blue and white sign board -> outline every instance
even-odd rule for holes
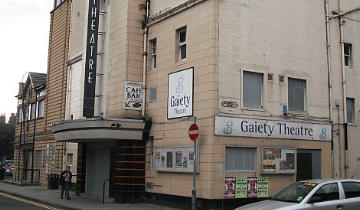
[[[169,81],[168,92],[168,119],[178,118],[182,117],[191,116],[193,115],[193,88],[194,68],[190,68],[173,73],[169,74],[168,83]]]
[[[331,128],[331,124],[317,124],[303,123],[283,121],[265,120],[256,119],[236,118],[227,117],[215,116],[215,135],[224,136],[237,136],[246,137],[269,138],[299,139],[304,140],[317,140],[330,141],[332,137]]]

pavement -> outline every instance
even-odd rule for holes
[[[79,210],[110,210],[114,209],[135,210],[175,210],[175,208],[166,207],[148,203],[128,204],[121,204],[115,203],[110,199],[106,199],[103,205],[101,198],[89,196],[90,195],[81,194],[80,196],[76,196],[74,191],[70,191],[71,200],[60,199],[60,189],[56,190],[50,190],[42,186],[19,186],[7,181],[0,181],[0,192],[1,192],[16,196],[26,199],[46,204],[50,206],[54,207],[58,209]]]

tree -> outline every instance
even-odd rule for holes
[[[12,158],[13,156],[13,145],[15,137],[15,129],[14,125],[10,124],[5,124],[1,123],[0,126],[0,159],[2,163],[3,158]]]

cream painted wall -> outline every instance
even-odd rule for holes
[[[71,1],[71,21],[70,28],[71,32],[69,44],[69,60],[83,53],[84,36],[85,27],[84,24],[85,14],[87,14],[87,12],[85,12],[85,7],[86,1],[84,0],[77,0],[75,1]]]
[[[287,77],[306,79],[306,108],[305,119],[311,121],[328,118],[328,95],[327,90],[326,45],[325,41],[324,8],[322,1],[304,0],[287,1],[283,0],[271,0],[266,2],[259,0],[228,0],[219,2],[219,104],[223,100],[233,100],[241,104],[236,109],[226,110],[219,106],[220,112],[241,115],[254,115],[264,117],[280,117],[282,113],[282,105],[288,104],[287,97]],[[244,70],[264,73],[264,80],[263,109],[256,111],[244,109],[242,105],[242,74]],[[273,81],[267,81],[267,73],[273,74]],[[285,77],[284,82],[279,82],[279,74]]]
[[[148,88],[153,87],[157,87],[157,100],[152,102],[147,102],[147,115],[151,116],[153,121],[150,135],[154,136],[154,147],[160,147],[192,145],[187,133],[190,125],[194,120],[191,118],[187,120],[177,119],[167,119],[168,79],[169,73],[178,71],[192,67],[194,67],[194,108],[193,112],[197,119],[197,123],[200,129],[200,135],[198,140],[200,151],[200,172],[197,181],[197,196],[203,198],[215,198],[214,186],[214,182],[218,179],[215,175],[215,171],[219,169],[214,167],[214,149],[217,143],[214,140],[214,114],[216,110],[216,104],[217,84],[216,80],[217,62],[216,56],[217,24],[216,20],[217,12],[216,1],[210,0],[186,9],[176,15],[166,19],[151,26],[149,30],[149,40],[157,38],[157,69],[151,69],[151,55],[148,59],[148,63],[147,84]],[[147,182],[153,182],[157,187],[153,189],[146,189],[150,192],[161,193],[184,196],[191,196],[192,177],[192,173],[174,173],[158,172],[154,170],[147,171]],[[187,56],[186,60],[178,61],[176,55],[177,48],[176,41],[176,30],[186,25],[187,41]],[[147,97],[149,97],[149,88],[147,92]]]
[[[356,124],[348,124],[348,151],[344,151],[344,145],[345,143],[343,126],[340,127],[340,140],[338,134],[335,132],[334,138],[335,146],[334,172],[336,177],[349,177],[360,178],[360,161],[358,161],[359,155],[360,142],[358,138],[360,129],[359,123],[360,121],[360,91],[359,93],[360,87],[360,62],[359,58],[360,54],[360,39],[359,35],[360,27],[360,23],[353,20],[360,20],[360,11],[356,11],[345,16],[343,24],[344,42],[352,44],[352,53],[353,61],[351,69],[345,67],[345,97],[355,98],[355,112]],[[342,79],[341,57],[343,56],[341,51],[339,21],[338,17],[330,20],[331,58],[331,62],[333,89],[333,98],[332,102],[333,110],[333,120],[335,124],[339,122],[342,124],[344,122],[343,111],[344,104],[343,103],[342,84],[341,77]],[[342,12],[345,12],[360,7],[360,2],[356,0],[350,0],[346,1],[340,1],[340,8]],[[330,13],[333,11],[339,11],[338,0],[329,0]],[[340,103],[339,109],[336,108],[335,103],[336,100]],[[334,128],[338,131],[337,127]]]
[[[69,66],[68,73],[67,95],[67,104],[65,112],[66,114],[65,119],[70,120],[72,115],[74,120],[75,119],[79,119],[83,118],[83,101],[84,95],[83,96],[84,86],[83,88],[84,81],[84,77],[83,64],[82,60],[81,60]]]
[[[139,8],[139,5],[144,2],[141,0],[128,0],[126,1],[111,1],[110,4],[110,27],[108,32],[109,36],[107,64],[104,68],[107,70],[106,76],[107,80],[106,105],[106,116],[110,117],[133,116],[140,116],[142,112],[138,111],[124,110],[124,81],[141,81],[143,50],[143,31],[141,27],[141,24],[145,10]]]

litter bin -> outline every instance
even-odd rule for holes
[[[49,174],[48,177],[48,189],[57,189],[59,188],[58,184],[59,186],[59,175],[57,174]]]
[[[0,168],[0,180],[4,180],[5,173],[5,169],[4,168]]]

